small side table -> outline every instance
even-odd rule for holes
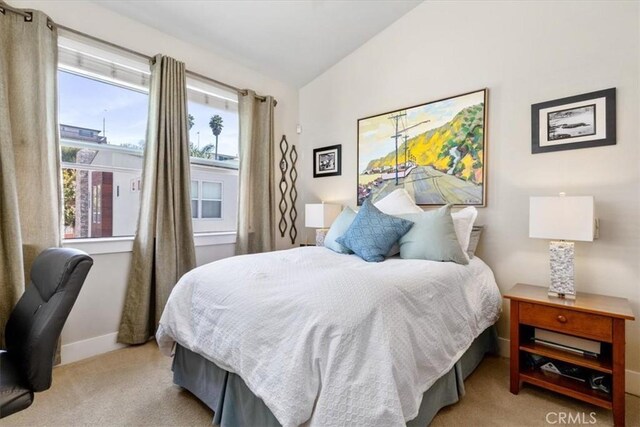
[[[625,426],[625,320],[636,320],[627,299],[584,293],[578,293],[575,300],[570,300],[547,296],[547,287],[517,284],[503,296],[511,301],[510,340],[510,392],[517,395],[522,383],[528,383],[572,397],[613,411],[614,422],[616,426]],[[611,393],[593,389],[587,384],[555,374],[544,373],[540,370],[526,365],[522,356],[527,353],[534,354],[584,368],[590,371],[611,375],[612,381]],[[594,358],[537,343],[532,340],[536,328],[601,342],[601,353],[598,358]]]

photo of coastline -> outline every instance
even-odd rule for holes
[[[551,112],[547,113],[548,127],[548,141],[587,136],[596,134],[596,104],[574,108]]]

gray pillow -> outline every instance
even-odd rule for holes
[[[473,258],[483,231],[484,226],[473,226],[470,237],[469,245],[468,248],[467,253],[470,259]]]
[[[335,219],[325,237],[324,246],[338,253],[351,254],[354,252],[337,242],[336,239],[344,235],[352,223],[357,213],[349,207],[345,207],[339,216]]]
[[[450,261],[465,265],[469,263],[461,247],[456,234],[451,215],[451,205],[447,205],[439,209],[421,213],[398,215],[404,219],[414,222],[414,226],[400,239],[400,256],[404,259],[422,259],[436,261]]]

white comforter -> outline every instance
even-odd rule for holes
[[[175,341],[241,377],[256,396],[260,397],[283,426],[295,426],[305,423],[322,426],[347,425],[385,426],[402,425],[417,415],[423,393],[441,376],[447,372],[481,332],[497,320],[501,309],[501,297],[491,270],[476,256],[468,266],[419,260],[389,259],[381,263],[367,263],[353,255],[342,255],[320,247],[307,247],[261,254],[232,257],[199,267],[183,276],[172,292],[162,316],[156,338],[163,352],[169,355]]]

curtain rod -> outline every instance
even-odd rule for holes
[[[69,32],[102,44],[121,50],[149,61],[153,60],[153,57],[145,54],[113,43],[90,35],[68,27],[56,23],[55,25],[58,29]],[[237,87],[214,79],[186,69],[186,74],[199,79],[207,81],[216,85],[224,87],[242,95],[245,95],[249,92],[245,89],[241,89]],[[256,94],[255,98],[263,101],[267,100],[265,96],[261,96]],[[277,100],[274,99],[274,106],[277,106]]]
[[[20,9],[15,8],[9,5],[5,1],[0,0],[0,13],[4,14],[9,11],[18,15],[24,17],[26,22],[32,22],[33,18],[32,12],[26,12]],[[54,26],[54,24],[48,16],[46,24],[48,28],[52,30]]]
[[[74,29],[58,24],[54,23],[51,19],[47,18],[47,26],[52,30],[54,26],[58,29],[87,38],[96,42],[121,50],[149,61],[153,60],[153,57],[125,47],[98,38]],[[186,74],[191,76],[229,89],[241,95],[245,95],[248,93],[246,89],[241,89],[237,87],[203,75],[192,71],[186,70]],[[0,0],[0,13],[4,14],[7,10],[23,17],[25,20],[30,22],[33,18],[32,12],[26,12],[21,9],[17,9]],[[264,102],[268,99],[264,96],[256,95],[256,99]],[[278,105],[278,101],[274,99],[273,106]]]
[[[55,25],[49,18],[47,21],[47,25],[51,30],[54,25],[59,29],[72,33],[123,51],[142,58],[148,61],[152,61],[153,57],[125,47],[120,46],[114,43],[109,42],[71,28],[55,23]],[[249,92],[245,89],[241,89],[237,87],[191,71],[186,69],[186,74],[196,78],[210,82],[216,85],[221,86],[236,92],[241,95],[245,95]],[[5,13],[5,11],[9,11],[24,17],[26,21],[32,21],[32,14],[10,6],[5,2],[0,0],[0,13]],[[266,98],[265,96],[255,95],[256,98],[264,102]],[[277,106],[277,100],[273,99],[274,106]]]

